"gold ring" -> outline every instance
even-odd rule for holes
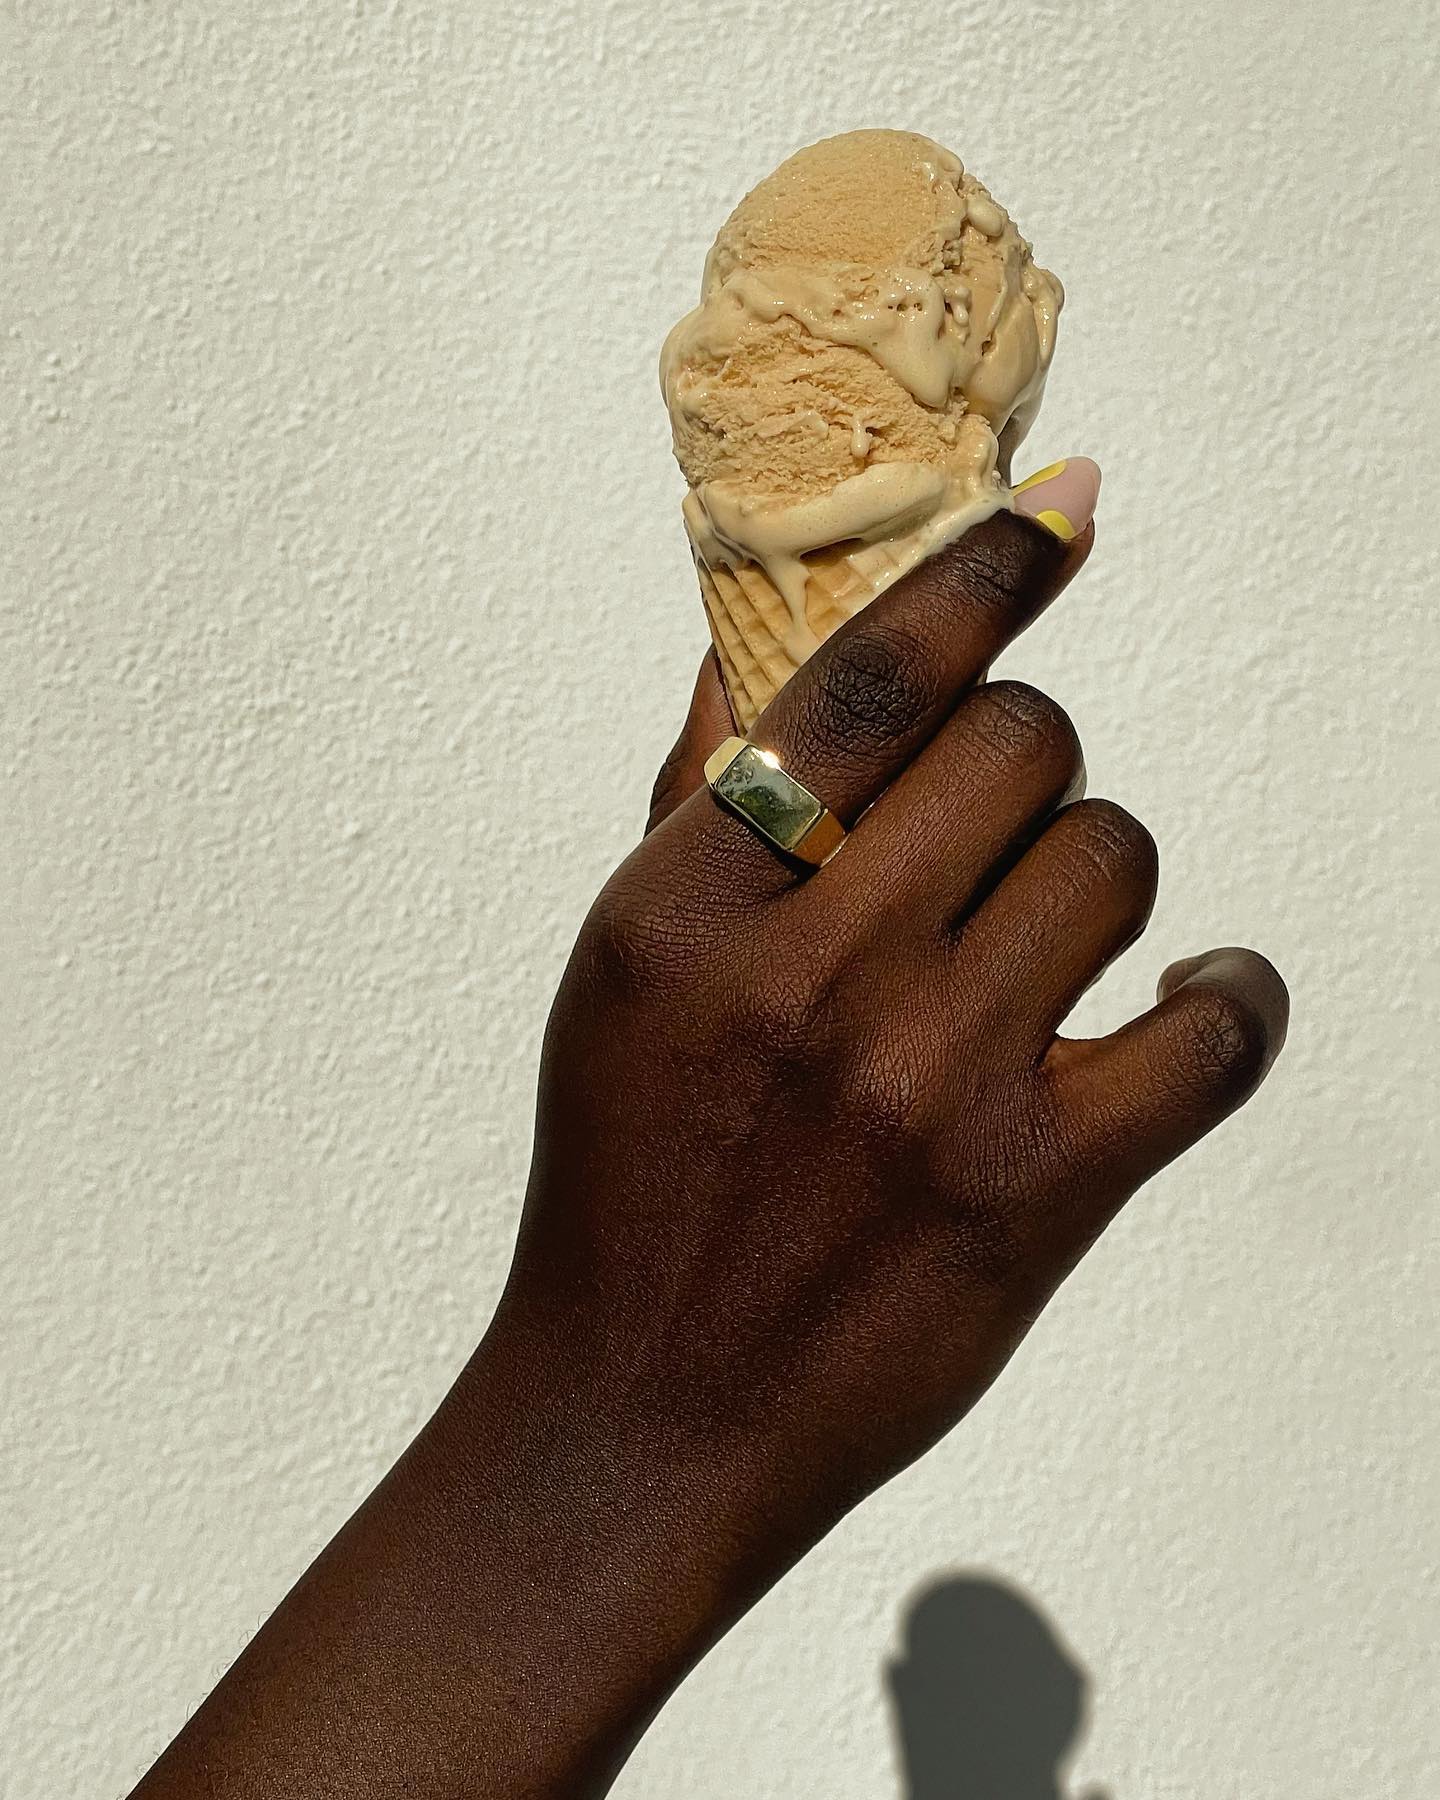
[[[774,851],[818,869],[834,855],[847,834],[837,817],[807,788],[788,774],[773,751],[763,749],[740,737],[729,737],[705,763],[705,777],[717,802],[744,822]]]

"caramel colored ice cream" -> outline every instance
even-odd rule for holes
[[[872,129],[828,139],[797,152],[744,198],[721,229],[706,261],[700,306],[676,325],[663,347],[661,373],[676,455],[689,484],[684,513],[731,702],[743,729],[827,634],[920,560],[1012,500],[1000,469],[999,437],[1018,443],[1038,407],[1063,298],[1059,281],[1038,266],[1008,215],[950,152],[915,134]]]

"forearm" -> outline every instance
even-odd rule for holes
[[[624,1420],[518,1332],[495,1330],[418,1442],[305,1576],[138,1791],[135,1800],[330,1800],[407,1793],[415,1800],[603,1794],[654,1710],[756,1588],[731,1496],[716,1483],[676,1468],[642,1420]]]

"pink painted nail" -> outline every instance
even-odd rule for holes
[[[1073,457],[1048,466],[1033,475],[1013,489],[1017,512],[1034,519],[1066,543],[1083,533],[1093,517],[1101,485],[1101,475],[1098,465],[1087,457]]]

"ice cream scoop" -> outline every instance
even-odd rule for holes
[[[1034,418],[1051,358],[1064,293],[1000,206],[951,152],[915,133],[867,129],[824,140],[794,154],[746,196],[721,228],[706,260],[700,305],[674,326],[662,351],[661,376],[677,458],[689,485],[683,512],[732,709],[743,730],[826,636],[927,555],[1012,501],[999,441],[1012,449]]]

